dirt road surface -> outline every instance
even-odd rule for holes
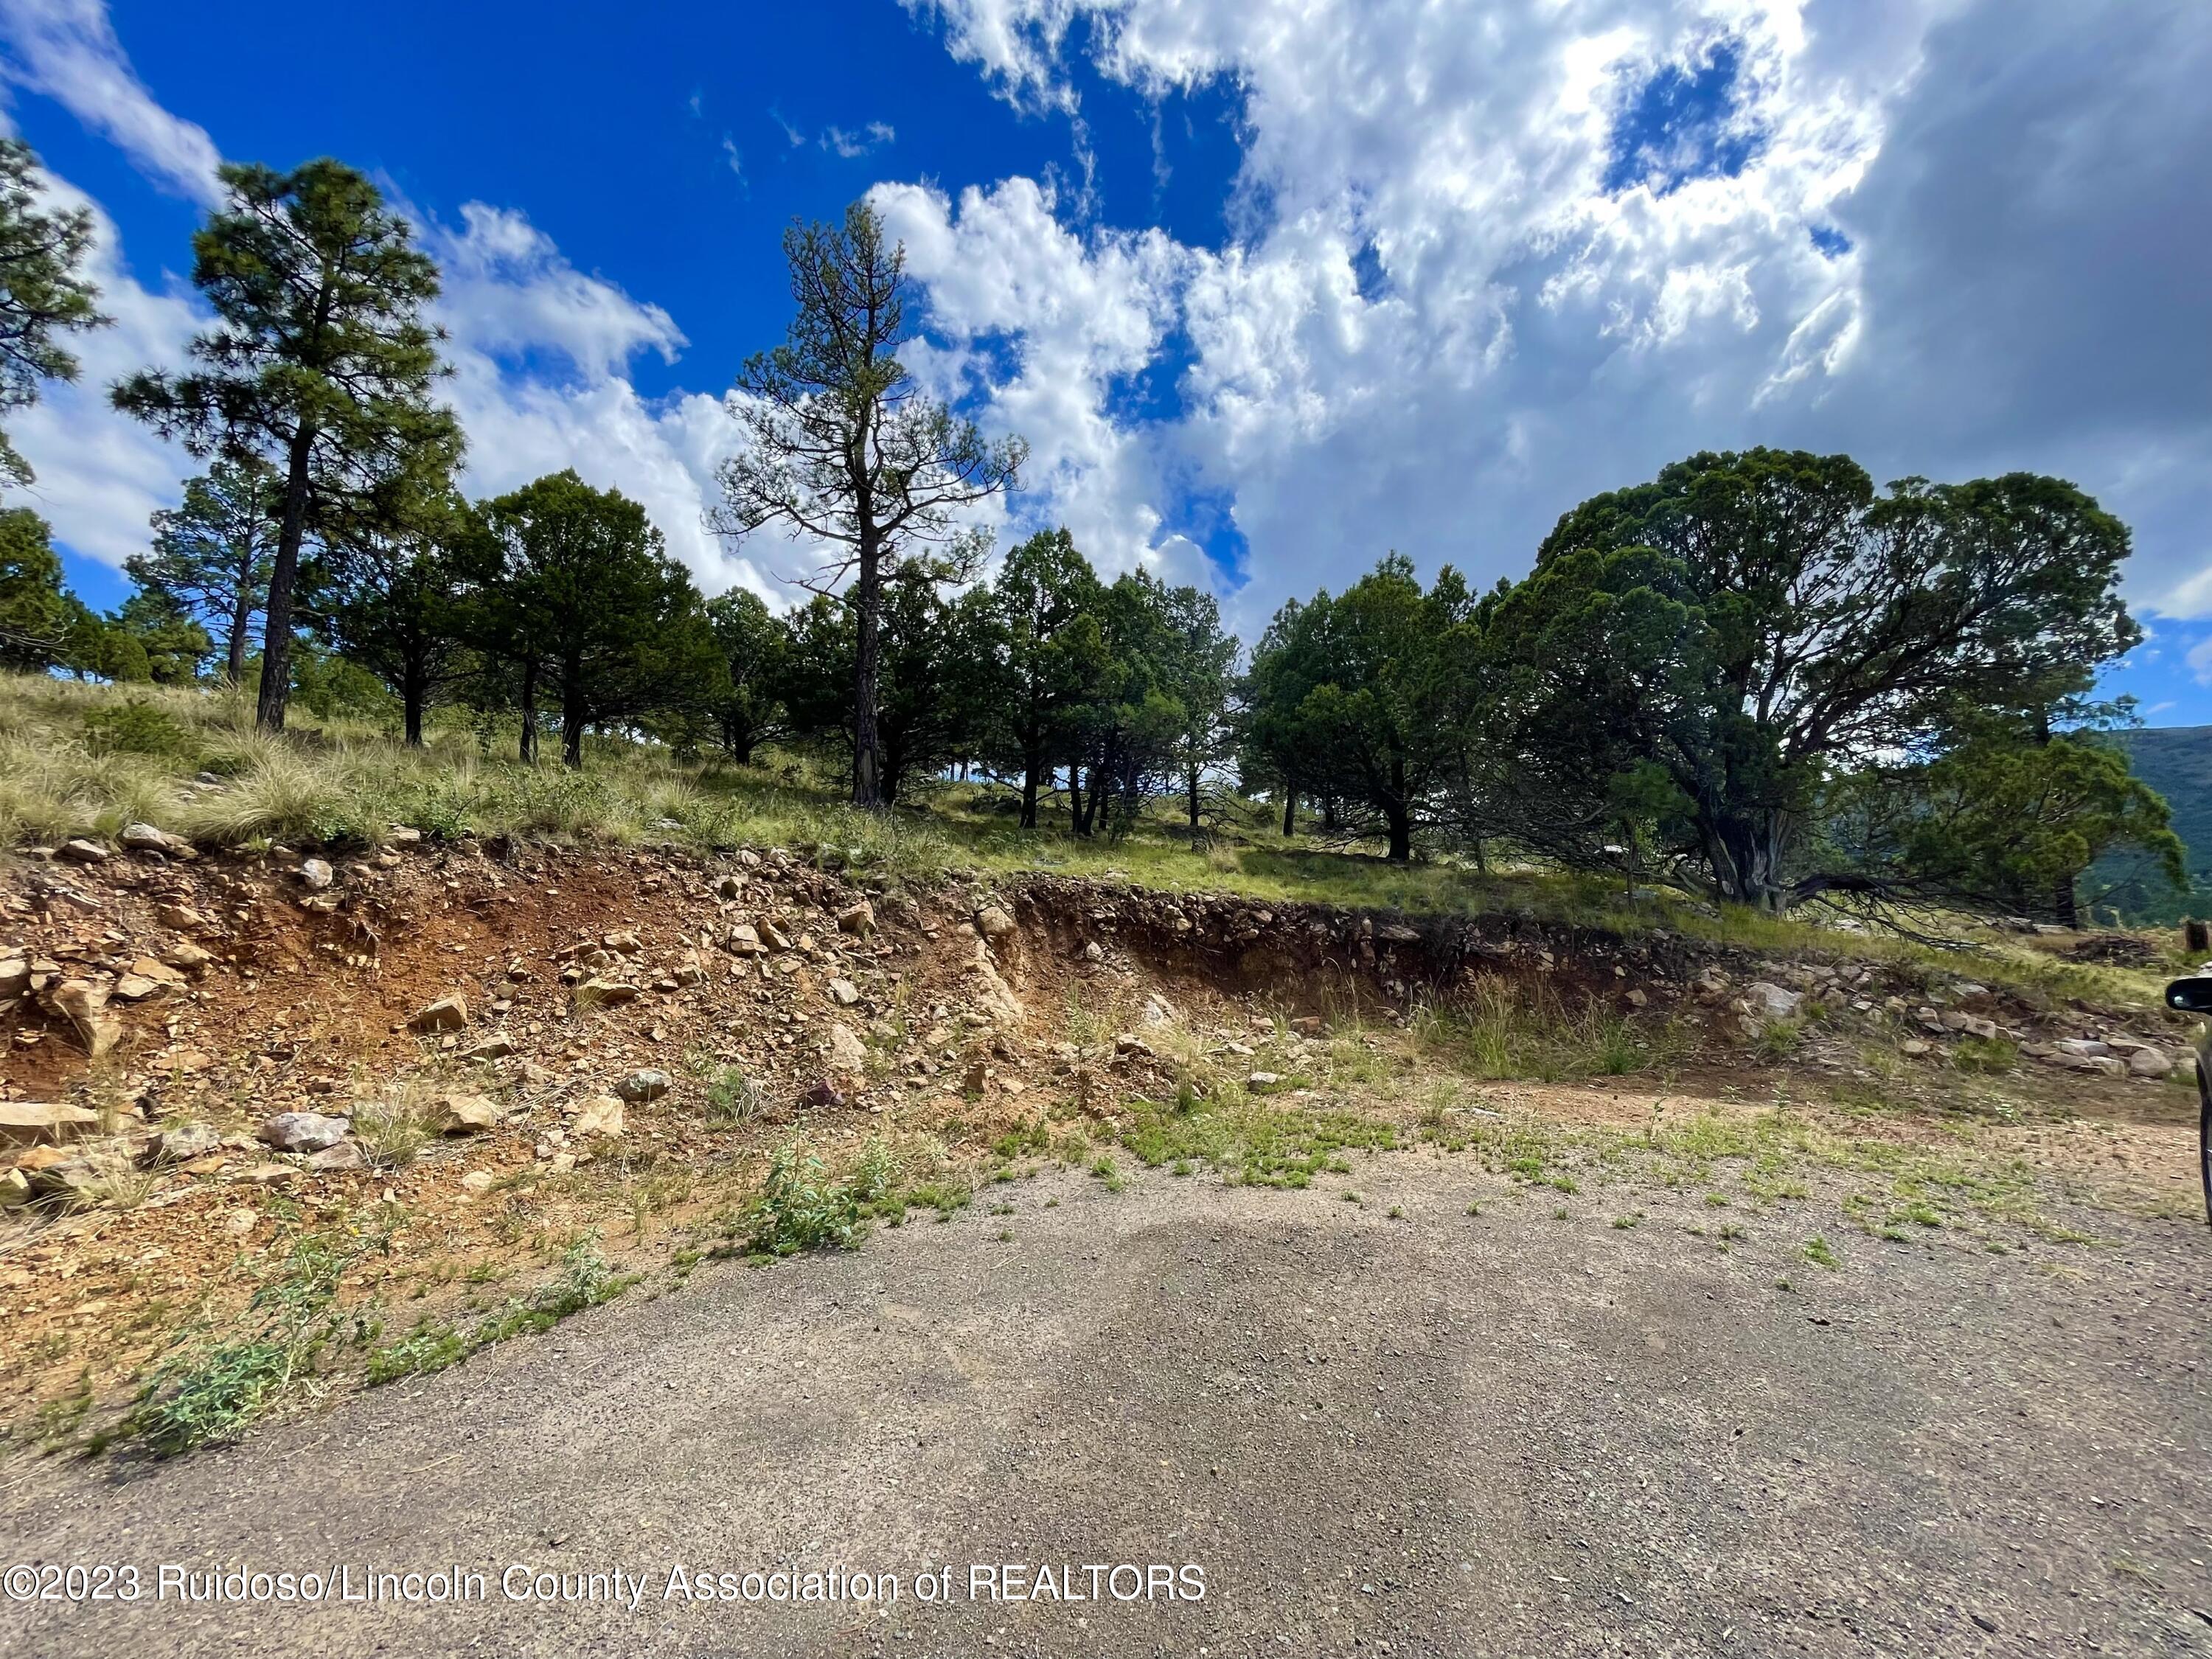
[[[2212,1232],[2184,1221],[2088,1218],[2097,1243],[1878,1243],[1814,1199],[1758,1218],[1723,1251],[1697,1194],[1650,1194],[1630,1227],[1585,1198],[1564,1206],[1455,1160],[1408,1152],[1362,1166],[1359,1201],[1147,1176],[1121,1194],[1067,1175],[994,1189],[1015,1212],[880,1232],[858,1254],[703,1267],[680,1291],[628,1297],[445,1372],[265,1425],[242,1445],[166,1465],[14,1461],[0,1475],[0,1562],[136,1565],[139,1601],[0,1605],[0,1651],[10,1655],[368,1654],[1443,1656],[2212,1654]],[[483,1575],[483,1600],[250,1604],[156,1599],[160,1566],[343,1575],[353,1595],[394,1573]],[[704,1601],[670,1593],[675,1566],[744,1592],[747,1572],[895,1573],[896,1602]],[[501,1583],[589,1590],[599,1600],[508,1600]],[[1813,1232],[1835,1243],[1834,1269],[1805,1258]]]

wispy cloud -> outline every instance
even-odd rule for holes
[[[0,0],[0,75],[15,85],[54,99],[88,128],[103,135],[127,154],[137,167],[155,182],[210,206],[222,199],[216,171],[222,157],[210,135],[198,125],[175,116],[157,103],[125,58],[101,0]]]
[[[844,159],[855,159],[896,142],[896,131],[889,123],[872,121],[860,132],[853,133],[836,125],[826,127],[817,141],[822,148]]]

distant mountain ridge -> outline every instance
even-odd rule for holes
[[[2160,879],[2129,879],[2139,860],[2126,853],[2099,861],[2086,884],[2092,896],[2104,887],[2119,884],[2109,900],[2133,920],[2172,922],[2186,912],[2212,915],[2212,726],[2129,729],[2112,734],[2129,756],[2132,771],[2167,800],[2173,828],[2186,845],[2186,865],[2197,890],[2190,896],[2172,893]]]

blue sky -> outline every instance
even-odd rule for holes
[[[714,402],[744,356],[776,338],[789,309],[775,239],[793,216],[828,216],[868,192],[908,242],[936,325],[916,368],[993,427],[1022,431],[1035,459],[1000,532],[1066,520],[1099,562],[1209,582],[1249,636],[1283,597],[1346,581],[1392,547],[1489,579],[1518,574],[1559,511],[1692,450],[1765,441],[1854,453],[1881,477],[2036,469],[2072,477],[2130,520],[2139,542],[2128,593],[2154,637],[2106,678],[2162,725],[2212,721],[2212,339],[2196,289],[2212,246],[2198,197],[2212,130],[2194,88],[2212,69],[2212,12],[2153,0],[1676,4],[1615,0],[1481,7],[1403,0],[915,0],[775,7],[99,5],[96,0],[0,0],[7,112],[59,182],[99,207],[115,328],[87,350],[88,381],[18,423],[75,580],[97,603],[120,593],[114,568],[191,464],[100,409],[98,382],[179,350],[198,319],[184,275],[213,156],[289,163],[331,153],[384,180],[441,258],[473,486],[489,490],[568,464],[641,498],[710,590],[739,580],[775,593],[797,550],[720,547],[699,525],[731,425]]]

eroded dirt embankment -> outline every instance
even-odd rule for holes
[[[1982,1030],[2105,1046],[2131,1040],[2086,1010],[2045,1019],[1973,984],[1929,984],[1849,957],[1766,963],[1666,933],[1629,937],[1522,916],[1426,918],[1136,890],[1045,877],[907,894],[786,849],[589,851],[409,838],[376,853],[186,857],[157,846],[9,861],[0,877],[0,1013],[8,1028],[0,1129],[0,1318],[11,1335],[0,1411],[130,1376],[197,1315],[235,1307],[303,1231],[375,1225],[380,1248],[352,1266],[345,1291],[368,1302],[437,1306],[554,1259],[578,1236],[619,1231],[641,1242],[675,1222],[729,1212],[757,1189],[768,1151],[800,1133],[834,1165],[880,1136],[921,1169],[1054,1120],[1110,1146],[1125,1099],[1172,1093],[1198,1069],[1295,1091],[1350,1030],[1401,1028],[1410,1009],[1477,1004],[1536,1019],[1585,1012],[1669,1034],[1668,1060],[1763,1085],[1777,1061],[1757,1043],[1775,1027],[1805,1033],[1789,1065],[1845,1074],[1860,1042],[1918,1044],[1928,1064]],[[2107,1064],[2075,1085],[2078,1100],[2147,1101],[2146,1085]]]

